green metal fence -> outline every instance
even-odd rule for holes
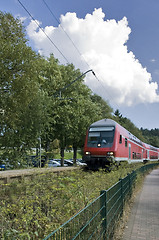
[[[136,171],[135,171],[130,174],[126,175],[128,176],[124,178],[119,180],[116,184],[107,190],[104,190],[100,192],[105,195],[105,217],[103,227],[105,230],[104,240],[105,239],[112,239],[112,235],[113,235],[116,224],[116,223],[122,215],[125,201],[129,199],[132,193],[132,188],[134,185],[134,184],[136,177]]]
[[[92,239],[94,240],[99,239],[103,240],[112,239],[116,223],[122,215],[123,211],[124,205],[127,199],[131,197],[132,191],[135,184],[136,177],[139,172],[143,174],[149,170],[154,168],[158,163],[153,164],[145,165],[137,170],[128,175],[124,178],[119,180],[117,183],[107,190],[102,190],[100,196],[91,203],[77,214],[45,238],[44,240],[75,240],[73,239],[80,240],[88,240]]]

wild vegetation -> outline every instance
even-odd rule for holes
[[[94,172],[91,171],[77,170],[58,174],[52,173],[37,175],[30,179],[26,180],[26,179],[21,182],[13,182],[9,184],[1,186],[0,191],[0,238],[5,240],[18,239],[41,239],[50,233],[91,202],[100,195],[100,190],[107,189],[114,184],[121,178],[126,176],[126,174],[142,165],[140,164],[132,164],[130,165],[123,163],[118,170],[107,173],[102,170]]]
[[[132,123],[130,119],[126,119],[128,118],[122,116],[118,109],[115,112],[115,120],[120,124],[127,129],[137,137],[144,142],[156,147],[159,147],[159,129],[151,129],[151,130],[140,128],[142,129],[139,129]]]
[[[159,147],[159,129],[152,129],[150,130],[141,128],[141,132],[144,137],[145,137],[146,141],[147,142],[151,144],[153,146]]]

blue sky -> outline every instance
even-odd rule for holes
[[[120,112],[126,117],[132,120],[137,127],[150,128],[159,128],[159,92],[158,88],[159,84],[159,56],[158,52],[159,36],[159,0],[91,0],[93,1],[83,0],[78,1],[70,0],[45,0],[56,17],[77,47],[82,55],[79,55],[68,40],[66,34],[60,29],[59,25],[55,19],[51,14],[42,0],[20,0],[37,21],[47,34],[51,37],[58,47],[64,54],[70,63],[71,62],[83,72],[88,70],[88,65],[94,70],[100,81],[98,81],[88,74],[86,80],[86,84],[91,87],[92,91],[97,93],[110,102],[110,105],[115,109],[119,108]],[[48,41],[38,27],[34,25],[27,13],[22,7],[17,0],[6,0],[0,3],[0,10],[11,13],[16,17],[18,16],[25,19],[24,24],[27,30],[27,35],[30,44],[34,50],[38,51],[45,56],[54,53],[61,63],[65,63],[61,56]],[[85,60],[82,62],[83,55]]]

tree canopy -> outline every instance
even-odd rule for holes
[[[1,158],[10,159],[14,165],[24,157],[29,149],[37,146],[39,137],[42,141],[42,146],[48,151],[51,142],[58,138],[62,149],[69,144],[77,148],[83,144],[86,130],[91,123],[101,118],[104,113],[100,106],[98,97],[93,95],[90,89],[84,83],[84,77],[79,78],[78,82],[71,85],[62,92],[62,97],[59,97],[59,91],[81,75],[82,73],[71,64],[65,65],[60,65],[57,59],[52,55],[47,59],[43,58],[28,46],[24,28],[19,20],[14,18],[11,14],[0,12],[0,68],[1,72],[0,83],[0,90],[1,94],[0,101],[1,110],[0,119],[0,145],[2,150]],[[111,108],[99,97],[103,107],[107,107],[109,114],[111,114]],[[108,111],[105,109],[105,113]]]
[[[42,126],[42,121],[45,110],[42,101],[44,100],[45,92],[39,88],[39,72],[38,63],[40,57],[31,48],[27,46],[27,42],[21,22],[13,17],[11,14],[0,12],[0,70],[1,74],[0,81],[0,91],[1,95],[0,100],[0,105],[4,115],[1,114],[0,123],[0,134],[1,138],[0,145],[7,151],[3,151],[6,155],[11,155],[11,159],[16,159],[16,155],[20,156],[25,151],[22,151],[31,147],[32,147]]]

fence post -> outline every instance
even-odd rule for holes
[[[137,172],[137,170],[133,170],[132,175],[133,173],[133,186],[137,183],[135,182],[137,178],[137,174],[139,173],[139,171]]]
[[[101,199],[101,208],[103,208],[102,212],[101,213],[102,224],[103,234],[103,239],[106,240],[107,240],[107,191],[105,190],[103,190],[99,193],[102,195],[103,193],[103,197]]]
[[[129,195],[131,198],[131,192],[132,194],[131,188],[132,190],[131,185],[131,174],[129,173],[126,175],[128,176],[129,186]]]
[[[120,181],[121,191],[121,207],[122,205],[121,216],[123,213],[124,204],[123,193],[123,182],[121,177],[119,180]]]

